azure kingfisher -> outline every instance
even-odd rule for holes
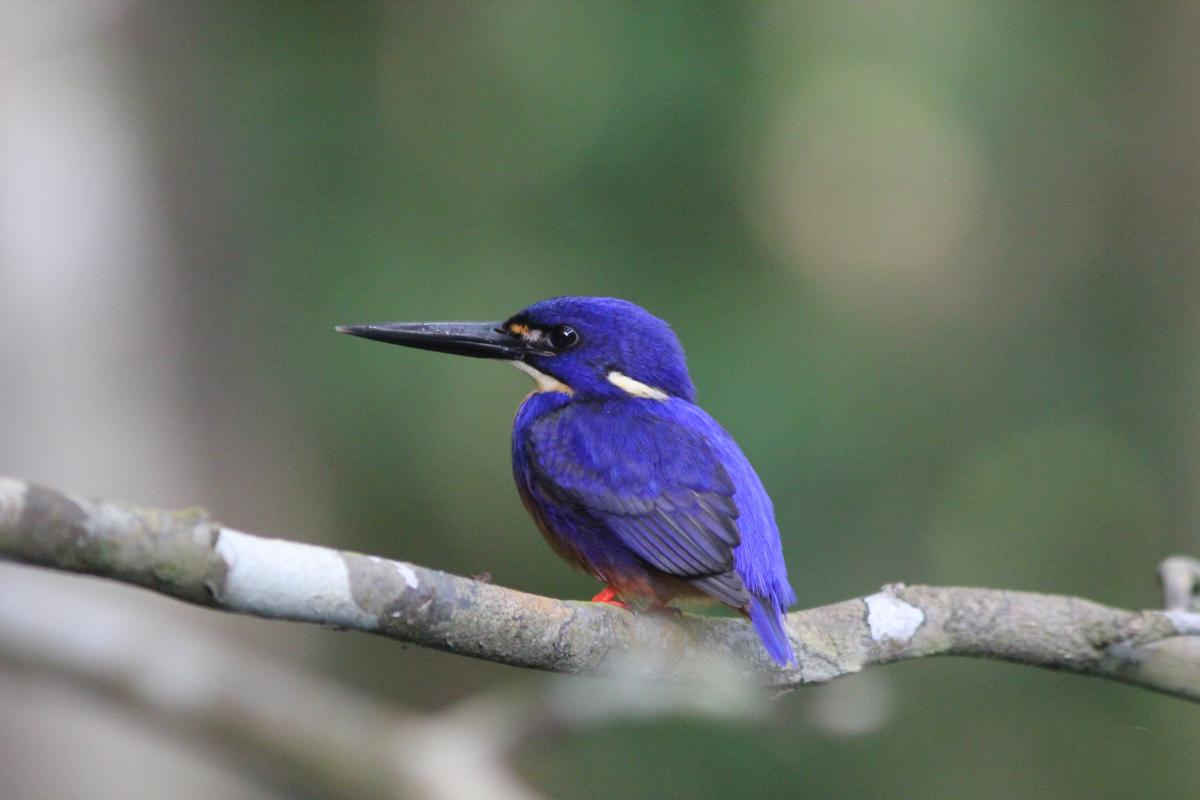
[[[629,608],[625,600],[660,608],[676,597],[710,597],[748,617],[773,660],[783,666],[796,660],[784,624],[784,612],[796,599],[788,580],[772,504],[756,472],[731,436],[698,405],[680,342],[668,324],[631,302],[615,298],[560,297],[539,302],[501,322],[390,323],[341,326],[337,331],[389,343],[452,354],[506,360],[533,378],[536,388],[522,401],[514,421],[512,440],[513,471],[520,496],[548,543],[563,559],[607,584],[592,600]]]

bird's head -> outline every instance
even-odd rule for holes
[[[362,337],[418,348],[463,355],[508,360],[533,376],[540,390],[565,392],[579,398],[634,396],[661,400],[671,396],[693,402],[695,394],[681,345],[668,324],[633,303],[621,299],[594,297],[560,297],[538,302],[499,323],[393,323],[341,326],[337,330]]]

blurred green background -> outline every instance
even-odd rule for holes
[[[528,379],[498,365],[369,345],[333,334],[334,324],[395,319],[498,319],[552,294],[622,295],[672,322],[683,341],[702,404],[738,438],[774,498],[800,607],[866,594],[888,581],[975,585],[1081,595],[1128,608],[1156,605],[1155,564],[1168,553],[1195,553],[1200,520],[1200,3],[530,3],[14,2],[0,12],[5,57],[0,65],[0,473],[152,505],[203,505],[232,527],[391,556],[544,594],[583,599],[597,588],[554,558],[524,513],[509,479],[508,429]],[[1200,777],[1196,709],[1125,686],[994,663],[938,659],[901,665],[779,699],[774,719],[754,726],[678,719],[609,726],[528,752],[521,772],[553,797],[1190,797]],[[368,639],[248,620],[220,620],[222,629],[409,706],[432,710],[492,686],[562,680]],[[38,795],[59,753],[0,723],[18,798]],[[110,796],[140,796],[147,788],[126,774]]]

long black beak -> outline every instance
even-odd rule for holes
[[[514,360],[520,360],[530,355],[552,355],[548,348],[544,351],[531,345],[521,337],[511,334],[500,322],[420,322],[416,323],[388,323],[338,326],[336,331],[370,339],[420,349],[474,357]]]

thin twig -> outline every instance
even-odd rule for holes
[[[1161,561],[1158,570],[1163,592],[1163,607],[1169,611],[1196,611],[1197,588],[1200,583],[1200,560],[1184,556],[1173,556]]]

